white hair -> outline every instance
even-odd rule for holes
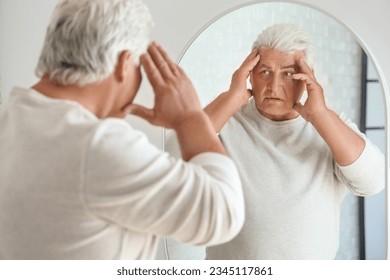
[[[265,29],[257,38],[253,44],[252,49],[259,48],[270,48],[278,50],[283,52],[292,53],[298,51],[303,51],[304,55],[309,66],[312,67],[314,63],[314,49],[313,44],[311,38],[307,32],[297,26],[291,24],[284,23],[273,25]]]
[[[81,86],[102,81],[113,72],[117,64],[120,53],[126,50],[131,52],[135,63],[138,64],[140,55],[145,52],[148,44],[150,31],[153,24],[148,8],[139,0],[61,0],[56,6],[47,30],[46,36],[36,70],[37,77],[41,77],[48,74],[51,80],[63,85],[73,84]]]

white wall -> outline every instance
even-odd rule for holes
[[[18,0],[1,0],[0,5],[0,73],[2,80],[1,90],[5,99],[13,85],[29,86],[36,81],[34,70],[41,48],[48,21],[56,2],[52,0],[36,0],[32,1]]]

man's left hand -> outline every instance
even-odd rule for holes
[[[324,95],[323,90],[321,86],[317,81],[314,75],[314,71],[308,66],[304,59],[305,58],[299,58],[298,62],[301,72],[293,75],[293,79],[298,80],[304,81],[306,86],[308,97],[303,105],[298,101],[294,106],[294,110],[296,111],[304,118],[309,122],[313,123],[316,117],[317,117],[323,113],[329,111],[325,103]]]

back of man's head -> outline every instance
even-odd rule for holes
[[[54,11],[48,27],[43,47],[36,70],[37,77],[41,77],[48,74],[53,82],[63,85],[75,84],[81,86],[102,81],[112,73],[118,61],[118,57],[122,51],[127,50],[131,52],[135,62],[139,64],[139,56],[146,50],[149,40],[149,34],[153,23],[151,16],[146,6],[139,0],[60,0]]]
[[[253,44],[252,49],[259,48],[270,48],[289,53],[293,53],[297,51],[303,51],[307,62],[312,68],[314,61],[314,49],[312,41],[309,34],[305,31],[297,26],[290,24],[284,23],[282,24],[276,24],[269,27],[263,30],[263,31],[257,38]]]

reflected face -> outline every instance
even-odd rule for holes
[[[304,56],[304,53],[300,51],[293,53],[287,53],[268,48],[260,48],[260,60],[253,70],[250,79],[252,86],[252,92],[258,111],[267,118],[277,121],[292,119],[299,115],[293,108],[294,104],[299,101],[305,88],[304,82],[292,79],[292,75],[299,72],[298,59]]]

